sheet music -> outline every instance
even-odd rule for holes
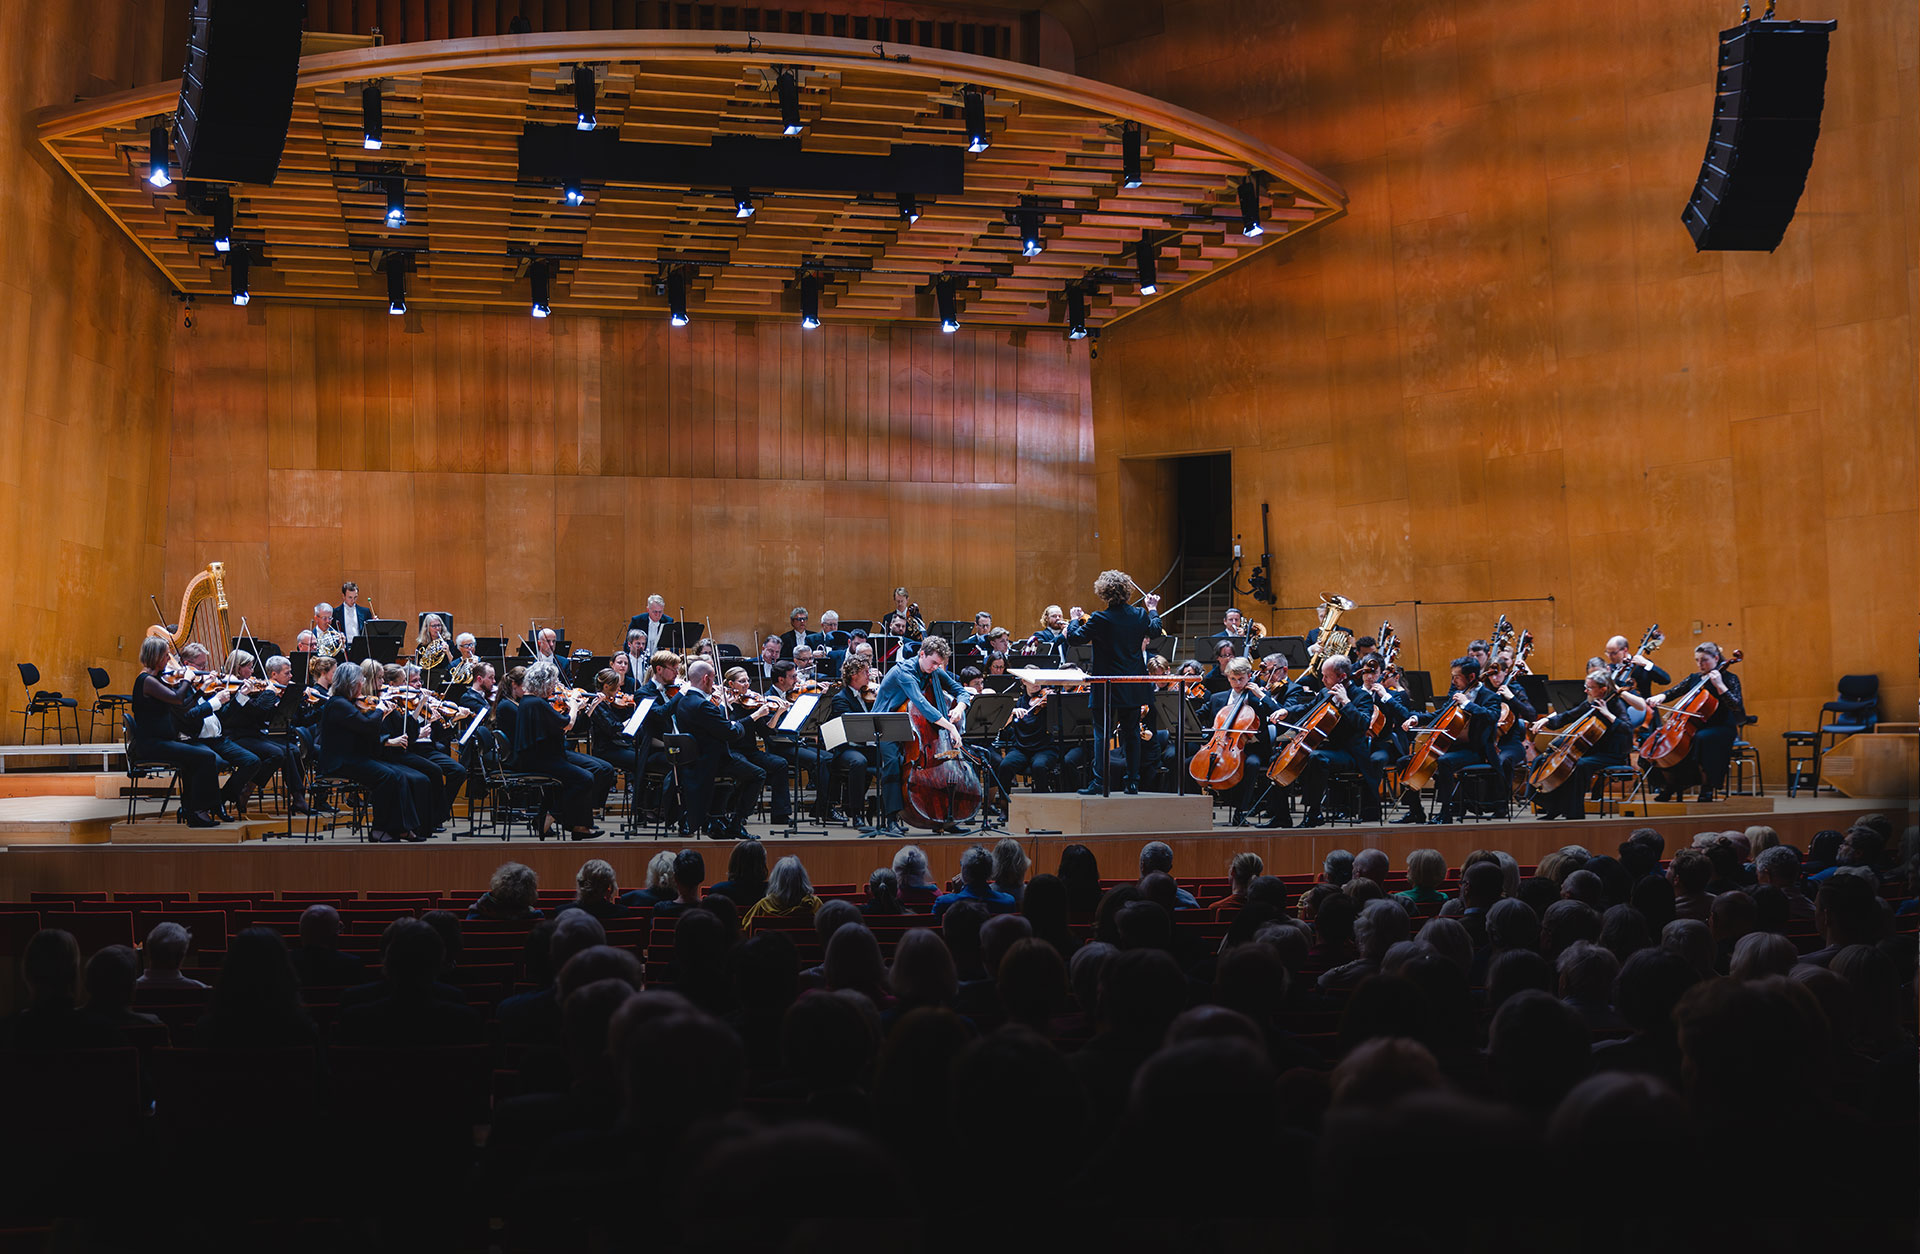
[[[623,726],[623,733],[630,737],[636,734],[655,703],[655,698],[648,697],[638,702],[634,713]]]
[[[1088,674],[1077,667],[1068,666],[1060,668],[1050,668],[1030,667],[1011,670],[1010,673],[1026,682],[1043,685],[1054,684],[1071,684],[1087,682]]]
[[[837,716],[822,725],[821,730],[824,746],[829,750],[836,750],[849,742],[848,741],[842,717]]]
[[[775,729],[784,732],[799,732],[805,725],[820,700],[820,694],[805,694],[797,697]]]
[[[486,716],[482,713],[475,713],[469,726],[459,739],[460,746],[466,746],[480,726],[486,722]]]

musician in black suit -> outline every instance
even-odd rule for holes
[[[1094,672],[1102,676],[1125,675],[1146,677],[1145,646],[1147,639],[1163,634],[1157,610],[1159,597],[1146,593],[1139,608],[1126,603],[1131,580],[1122,572],[1109,569],[1096,578],[1093,591],[1106,602],[1106,608],[1087,616],[1076,606],[1066,634],[1069,644],[1092,643]],[[1126,759],[1125,791],[1131,795],[1139,791],[1139,708],[1150,690],[1143,684],[1095,684],[1092,701],[1099,745],[1107,743],[1109,731],[1120,735]],[[1106,792],[1107,762],[1105,753],[1098,753],[1093,778],[1079,791],[1088,795]]]
[[[649,596],[645,613],[633,615],[628,626],[629,634],[636,631],[641,632],[643,648],[636,651],[630,647],[628,652],[637,652],[639,657],[646,658],[665,647],[666,628],[675,623],[675,619],[665,613],[664,599],[657,594]]]
[[[465,769],[433,739],[431,724],[417,709],[423,705],[408,690],[418,690],[416,669],[413,683],[408,682],[407,669],[397,664],[389,664],[379,669],[380,685],[376,691],[396,689],[396,708],[388,714],[383,730],[387,737],[399,737],[400,746],[386,749],[386,756],[425,776],[429,782],[429,795],[420,830],[429,835],[440,831],[450,819],[453,802],[466,778]],[[370,688],[377,664],[369,662],[365,668]]]
[[[493,666],[485,661],[475,664],[469,683],[458,692],[455,703],[473,712],[473,718],[488,724],[492,723],[497,676]],[[474,731],[458,746],[462,764],[467,771],[467,794],[471,803],[484,793],[480,758],[482,751],[482,738],[492,737],[495,731],[489,726]],[[473,725],[468,721],[460,726],[463,736]]]
[[[205,698],[184,681],[176,685],[164,682],[161,676],[172,654],[168,640],[150,635],[142,641],[140,653],[141,672],[136,678],[130,698],[131,732],[127,755],[134,762],[164,762],[175,770],[180,782],[182,820],[195,829],[217,826],[221,761],[208,747],[181,739],[180,724],[198,722],[229,703],[225,688]]]
[[[624,730],[636,707],[631,697],[622,705],[619,700],[628,696],[621,690],[621,677],[616,669],[609,667],[601,670],[596,677],[598,692],[588,711],[590,756],[626,773],[631,798],[634,782],[638,776],[638,758],[634,737]]]
[[[302,697],[296,692],[284,697],[265,685],[270,682],[282,685],[283,693],[291,682],[291,663],[283,656],[267,658],[264,681],[254,680],[254,656],[243,650],[234,650],[227,659],[227,672],[244,681],[223,721],[230,736],[264,764],[256,783],[269,778],[274,770],[280,771],[285,787],[289,814],[302,815],[314,813],[306,804],[305,775],[297,740],[289,733],[284,736],[273,735],[276,725],[287,722],[280,717],[283,705],[291,712]]]
[[[989,648],[989,636],[992,629],[992,621],[991,614],[985,611],[979,611],[974,617],[975,632],[958,642],[962,649],[975,649],[984,654]]]
[[[1596,712],[1605,728],[1603,735],[1576,760],[1571,777],[1560,787],[1536,796],[1545,818],[1585,819],[1584,805],[1589,784],[1604,767],[1625,765],[1632,742],[1631,727],[1626,714],[1632,709],[1644,709],[1646,703],[1633,691],[1614,688],[1609,671],[1597,668],[1589,673],[1585,682],[1586,701],[1570,709],[1535,721],[1529,731],[1561,730],[1590,712]]]
[[[708,831],[716,780],[729,755],[744,733],[728,718],[713,695],[716,677],[712,662],[698,658],[688,669],[688,683],[672,706],[673,729],[694,738],[694,758],[683,770],[681,784],[685,805],[683,829],[695,836]],[[745,839],[742,816],[736,812],[719,825],[715,833]]]
[[[1301,706],[1288,708],[1299,712],[1287,722],[1294,722],[1312,711],[1324,698],[1340,713],[1325,743],[1308,755],[1306,764],[1293,784],[1308,805],[1301,827],[1320,827],[1320,809],[1326,798],[1328,777],[1339,771],[1354,771],[1365,777],[1363,765],[1373,744],[1366,728],[1373,720],[1373,697],[1353,679],[1353,663],[1341,652],[1320,663],[1320,691]],[[1360,822],[1375,823],[1380,822],[1380,793],[1369,794],[1364,787],[1360,790]]]
[[[1666,685],[1672,682],[1669,674],[1650,659],[1645,653],[1634,651],[1626,636],[1614,636],[1606,642],[1604,653],[1607,663],[1618,674],[1623,670],[1630,671],[1631,681],[1627,686],[1643,699],[1649,698],[1655,685]]]
[[[1203,689],[1210,696],[1227,691],[1229,687],[1228,666],[1234,657],[1241,656],[1234,640],[1217,636],[1209,638],[1212,643],[1214,666],[1203,676]]]
[[[1231,642],[1237,656],[1247,656],[1252,642],[1255,638],[1251,627],[1238,609],[1229,607],[1223,616],[1223,629],[1208,638],[1216,642]]]
[[[835,821],[856,822],[864,815],[869,777],[880,768],[880,751],[878,745],[846,743],[842,745],[832,756],[829,775],[837,772],[842,779],[840,812],[832,817]],[[863,659],[853,658],[843,662],[839,673],[843,683],[832,695],[833,716],[869,713],[873,709],[865,691],[873,671]]]
[[[759,680],[762,688],[771,681],[774,668],[786,655],[782,638],[778,636],[769,636],[763,643],[757,656],[742,664],[750,676]]]
[[[1471,652],[1452,661],[1451,688],[1447,704],[1463,706],[1468,718],[1467,734],[1439,757],[1433,778],[1434,799],[1439,812],[1432,817],[1434,823],[1450,823],[1462,816],[1465,801],[1459,796],[1458,773],[1467,767],[1481,765],[1496,766],[1498,762],[1495,735],[1501,706],[1498,697],[1480,685],[1480,665]],[[1413,822],[1415,810],[1411,810],[1398,822]],[[1430,727],[1447,708],[1443,706],[1427,723]]]
[[[430,782],[425,775],[399,762],[383,758],[383,750],[403,746],[401,738],[382,736],[386,710],[362,709],[358,702],[365,684],[360,666],[344,662],[336,668],[329,701],[322,715],[319,773],[353,780],[366,788],[372,805],[373,840],[384,842],[426,840],[425,818],[429,809]]]
[[[341,586],[342,602],[332,610],[331,623],[334,630],[342,632],[349,643],[365,634],[366,624],[376,616],[371,607],[359,604],[359,590],[355,582],[346,582]]]
[[[1515,769],[1524,759],[1528,738],[1527,727],[1538,714],[1514,675],[1512,661],[1502,653],[1483,676],[1483,697],[1499,703],[1503,716],[1510,711],[1513,719],[1504,734],[1495,731],[1496,764],[1503,780],[1511,781]]]
[[[555,710],[550,700],[559,684],[558,672],[544,658],[529,667],[525,679],[526,695],[520,699],[516,731],[517,742],[516,769],[552,777],[560,781],[558,804],[542,819],[565,827],[575,840],[593,839],[601,834],[592,822],[593,810],[603,805],[616,774],[613,768],[602,760],[566,749],[566,735],[583,715],[584,703],[576,698],[568,701],[565,715]],[[543,836],[552,828],[543,826]]]
[[[221,820],[247,818],[246,805],[254,783],[267,769],[261,760],[228,734],[225,722],[233,706],[220,707],[216,702],[214,711],[202,717],[196,717],[197,712],[175,711],[180,731],[184,737],[213,751],[231,772],[222,794],[222,805],[213,812]],[[180,658],[185,665],[203,671],[213,671],[211,655],[205,646],[198,643],[188,643],[181,649]]]
[[[517,768],[518,742],[519,703],[526,693],[524,680],[528,668],[523,665],[509,668],[502,690],[496,698],[494,706],[494,730],[498,737],[503,765]]]
[[[1282,706],[1252,685],[1253,665],[1247,658],[1233,658],[1227,662],[1224,673],[1229,687],[1211,695],[1200,708],[1197,716],[1204,736],[1210,738],[1212,729],[1221,714],[1232,707],[1236,715],[1240,707],[1250,705],[1255,715],[1255,729],[1250,734],[1239,736],[1245,767],[1241,781],[1220,794],[1220,799],[1233,808],[1231,826],[1241,826],[1256,789],[1266,785],[1264,777],[1271,749],[1269,725],[1274,718],[1283,714]],[[1275,825],[1284,825],[1285,806],[1274,804]],[[1196,750],[1204,751],[1207,743],[1204,739]],[[1188,769],[1187,764],[1180,764],[1180,769]]]
[[[755,720],[755,727],[767,752],[785,763],[789,780],[796,797],[800,790],[803,773],[813,781],[815,800],[812,816],[818,823],[832,820],[832,796],[825,770],[828,761],[797,733],[778,730],[777,724],[786,716],[782,709]],[[795,700],[800,674],[795,663],[782,661],[775,666],[767,695],[790,706]]]
[[[792,659],[797,646],[804,644],[810,647],[817,647],[826,642],[823,634],[806,631],[809,613],[805,606],[796,606],[790,615],[790,630],[779,635],[781,659]]]
[[[569,660],[560,646],[557,632],[551,628],[544,628],[536,634],[532,656],[529,665],[542,661],[549,661],[555,666],[558,682],[562,685],[572,684]]]
[[[1064,700],[1038,684],[1023,681],[1023,690],[1017,697],[1011,715],[997,737],[996,750],[1000,755],[996,773],[1003,781],[1024,773],[1031,779],[1034,792],[1052,793],[1059,790],[1063,757],[1047,733],[1046,707],[1051,701]],[[1074,752],[1084,759],[1087,755],[1077,747]]]
[[[1699,786],[1698,801],[1711,801],[1716,791],[1723,793],[1734,744],[1745,718],[1740,680],[1727,666],[1719,646],[1705,641],[1694,649],[1696,672],[1650,702],[1656,707],[1669,706],[1704,685],[1713,689],[1718,704],[1712,716],[1697,720],[1688,757],[1671,768],[1654,768],[1662,799],[1670,799],[1696,782]]]
[[[1386,686],[1385,666],[1376,651],[1360,659],[1355,668],[1356,679],[1372,699],[1376,710],[1383,714],[1383,729],[1380,735],[1372,737],[1366,759],[1360,765],[1374,798],[1373,813],[1378,814],[1378,797],[1384,776],[1406,753],[1403,724],[1415,716],[1408,694],[1403,690]],[[1414,807],[1421,806],[1417,792],[1413,797]]]

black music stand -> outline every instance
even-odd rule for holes
[[[1555,713],[1564,713],[1584,704],[1586,699],[1584,679],[1576,680],[1545,679],[1541,682],[1546,690],[1548,702]],[[1543,715],[1548,712],[1545,706],[1536,705],[1536,715]]]
[[[874,630],[873,620],[847,619],[842,618],[841,623],[841,631],[850,635],[854,630],[862,631],[871,636]]]
[[[1307,638],[1302,636],[1261,637],[1252,645],[1252,655],[1256,660],[1270,653],[1280,653],[1286,658],[1290,671],[1304,671],[1310,663],[1310,657]]]
[[[786,710],[774,723],[775,730],[792,735],[797,748],[804,740],[825,747],[820,729],[833,715],[833,704],[829,693],[809,693],[793,696],[793,702],[813,699],[813,705],[802,722],[791,728],[783,726],[795,712]],[[792,769],[794,777],[790,784],[790,820],[783,834],[788,837],[799,835],[825,836],[829,834],[825,829],[803,829],[798,826],[802,799],[799,778],[801,770],[797,751]],[[829,793],[831,789],[831,760],[817,749],[816,766],[814,770],[814,810],[819,809],[821,778],[825,774]]]
[[[1186,769],[1188,757],[1184,749],[1190,737],[1196,740],[1204,738],[1191,704],[1186,698],[1183,687],[1156,690],[1152,700],[1158,720],[1162,727],[1172,729],[1175,743],[1174,772],[1176,776],[1174,794],[1186,795],[1189,779]]]
[[[823,747],[836,750],[844,744],[872,744],[877,746],[888,742],[901,743],[915,739],[907,711],[870,712],[848,713],[826,720],[821,726]],[[870,826],[860,829],[867,834],[874,834],[879,829]]]
[[[966,724],[967,734],[991,740],[997,736],[1009,720],[1017,702],[1016,695],[993,692],[983,692],[970,699]],[[1013,679],[1013,676],[995,677]]]
[[[957,620],[939,620],[927,624],[925,635],[942,635],[957,651],[960,647],[963,639],[974,634],[974,627],[971,619],[964,622]]]
[[[663,624],[659,639],[661,648],[668,649],[684,655],[692,643],[696,645],[702,637],[704,624],[701,620],[677,620],[673,623]]]
[[[372,660],[384,664],[397,662],[404,640],[405,624],[403,620],[371,619],[365,625],[365,632],[350,645],[350,655],[355,661]]]
[[[1550,681],[1544,676],[1530,673],[1516,677],[1521,689],[1536,711],[1536,715],[1544,714],[1550,697],[1548,685]]]
[[[1017,694],[1022,686],[1017,676],[1009,674],[994,675],[989,674],[982,677],[983,687],[990,692],[994,693]]]
[[[491,636],[475,636],[474,647],[476,656],[495,662],[507,653],[507,641],[505,637]]]
[[[1404,671],[1402,675],[1402,684],[1410,699],[1410,708],[1417,712],[1425,711],[1426,706],[1434,699],[1434,689],[1431,675],[1425,671]]]
[[[1143,648],[1147,655],[1157,655],[1166,659],[1171,666],[1180,638],[1172,635],[1160,635],[1146,638]]]

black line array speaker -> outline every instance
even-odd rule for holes
[[[177,112],[177,156],[185,178],[223,182],[272,183],[276,176],[288,130],[299,64],[306,0],[196,0],[191,13],[188,48]]]
[[[1754,20],[1720,32],[1718,79],[1712,131],[1696,186],[1682,217],[1699,250],[1772,250],[1778,246],[1796,210],[1811,164],[1823,110],[1829,41],[1836,21]]]

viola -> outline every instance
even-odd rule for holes
[[[1696,685],[1676,700],[1662,703],[1658,708],[1662,714],[1660,726],[1643,741],[1639,750],[1640,757],[1664,768],[1676,767],[1689,756],[1695,731],[1719,709],[1719,695],[1706,679],[1711,672],[1698,672]],[[1731,656],[1722,660],[1713,670],[1720,672],[1742,660],[1744,651],[1736,649]]]
[[[910,701],[899,707],[909,713],[914,739],[902,743],[902,818],[912,826],[935,829],[966,820],[976,812],[984,799],[984,788],[976,768],[964,757],[958,737],[926,718]]]
[[[1446,706],[1435,715],[1433,721],[1416,733],[1416,742],[1403,776],[1405,786],[1416,790],[1428,787],[1431,783],[1441,757],[1466,738],[1471,720],[1462,703],[1468,690],[1456,690]]]
[[[1189,776],[1200,786],[1217,791],[1229,790],[1240,782],[1245,773],[1245,746],[1248,737],[1261,733],[1260,719],[1251,694],[1244,691],[1231,696],[1216,715],[1208,738],[1189,762]]]

